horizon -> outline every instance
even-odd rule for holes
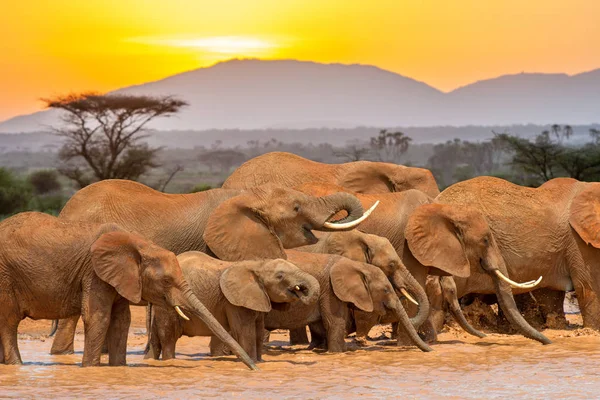
[[[250,3],[240,0],[229,0],[227,4],[202,1],[191,3],[184,0],[175,0],[167,5],[157,0],[129,0],[115,5],[96,0],[86,2],[27,0],[5,5],[0,20],[0,36],[11,39],[0,44],[4,62],[0,64],[0,121],[42,110],[41,98],[69,92],[92,91],[105,92],[158,80],[235,58],[255,58],[269,60],[290,59],[329,64],[334,63],[371,65],[427,84],[444,92],[479,81],[518,73],[576,74],[600,68],[600,56],[591,37],[600,37],[600,28],[594,17],[600,13],[600,3],[590,0],[578,0],[575,5],[556,0],[521,2],[513,1],[484,5],[474,0],[465,0],[461,7],[438,0],[431,0],[415,4],[384,0],[372,3],[308,0],[300,3],[260,0]]]

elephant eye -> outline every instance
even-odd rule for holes
[[[276,278],[279,280],[282,280],[284,278],[284,274],[281,272],[280,272],[276,274]]]
[[[488,246],[489,244],[489,240],[488,238],[484,238],[484,242],[483,240],[485,246]]]
[[[166,286],[170,286],[172,283],[172,278],[170,277],[163,277],[162,280],[164,285]]]
[[[300,210],[300,205],[295,205],[294,208],[294,212],[299,212]]]

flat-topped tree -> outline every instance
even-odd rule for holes
[[[151,147],[141,140],[147,137],[144,128],[154,118],[172,116],[188,103],[171,96],[141,96],[118,94],[104,95],[90,92],[60,96],[43,100],[48,108],[63,110],[62,126],[53,128],[56,134],[66,139],[59,153],[59,159],[63,164],[59,171],[83,188],[93,182],[106,179],[125,179],[136,180],[149,169],[157,166],[156,155],[159,148]]]

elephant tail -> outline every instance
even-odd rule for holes
[[[54,336],[57,331],[58,327],[59,320],[52,320],[51,331],[50,330],[49,337],[50,337]]]

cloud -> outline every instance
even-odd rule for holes
[[[196,49],[212,53],[221,54],[237,55],[242,54],[263,54],[271,51],[279,46],[273,40],[269,40],[262,38],[247,36],[223,36],[201,37],[183,37],[139,37],[126,39],[130,42],[150,45]]]

